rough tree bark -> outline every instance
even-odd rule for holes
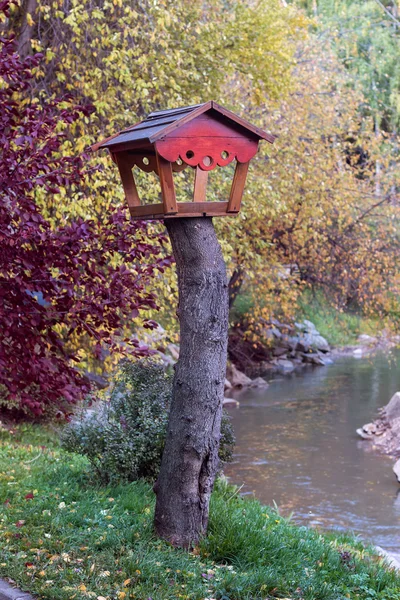
[[[19,33],[17,37],[18,41],[18,52],[21,58],[25,58],[30,53],[31,49],[31,41],[34,29],[34,25],[30,25],[28,22],[28,14],[32,17],[34,17],[36,12],[37,6],[37,0],[27,0],[22,4],[21,13],[21,25]]]
[[[209,512],[209,501],[219,464],[218,452],[226,367],[228,323],[228,300],[226,268],[211,218],[204,217],[165,220],[172,244],[178,276],[179,302],[177,314],[180,322],[180,356],[175,368],[173,395],[165,447],[158,479],[154,487],[156,495],[155,526],[158,535],[176,546],[189,548],[206,532]]]

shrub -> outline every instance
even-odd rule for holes
[[[105,483],[121,479],[132,481],[141,478],[154,480],[158,474],[165,440],[169,409],[172,396],[172,379],[156,361],[148,359],[142,361],[134,362],[127,360],[122,361],[120,370],[117,376],[109,399],[100,403],[95,410],[84,413],[81,419],[73,422],[65,429],[62,438],[63,447],[68,451],[78,453],[87,457],[97,473]],[[233,431],[228,415],[223,415],[221,431],[220,459],[224,462],[231,460],[234,441]]]

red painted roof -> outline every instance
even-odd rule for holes
[[[253,125],[244,119],[213,101],[210,101],[205,103],[196,105],[160,111],[156,111],[149,114],[145,120],[93,145],[91,150],[97,150],[103,148],[109,148],[111,152],[114,146],[127,143],[144,142],[151,144],[177,130],[181,126],[189,122],[204,113],[212,110],[225,119],[230,120],[237,125],[261,139],[264,139],[273,144],[276,137]]]

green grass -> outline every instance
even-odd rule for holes
[[[357,339],[360,334],[376,335],[381,331],[383,324],[377,319],[368,318],[360,313],[352,312],[341,312],[331,304],[321,292],[306,291],[299,297],[298,308],[295,315],[295,320],[300,321],[307,319],[313,323],[321,334],[332,345],[338,347],[357,344]],[[249,290],[244,290],[236,299],[231,311],[230,317],[232,322],[239,322],[242,318],[251,313],[254,306],[254,300]]]
[[[361,313],[351,312],[341,312],[331,305],[321,293],[313,293],[305,291],[299,301],[299,309],[296,318],[299,320],[307,319],[313,322],[319,332],[327,339],[329,343],[335,346],[342,346],[356,344],[358,336],[361,334],[375,335],[382,329],[382,323],[375,319],[365,317]]]
[[[242,500],[230,486],[220,482],[213,495],[208,537],[191,553],[175,549],[154,536],[152,525],[154,497],[149,485],[140,482],[109,488],[99,487],[88,477],[86,460],[61,451],[49,433],[35,427],[26,427],[11,434],[3,430],[0,439],[0,500],[2,507],[0,519],[0,576],[10,577],[24,589],[49,600],[117,599],[162,600],[174,599],[261,600],[272,598],[285,598],[311,600],[341,600],[345,598],[384,600],[400,600],[400,577],[388,569],[358,542],[349,537],[326,536],[307,528],[294,526],[270,508],[263,507],[255,500]]]

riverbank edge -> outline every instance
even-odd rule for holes
[[[387,353],[400,346],[400,335],[391,335],[385,330],[378,335],[374,336],[363,334],[359,336],[357,344],[334,347],[330,346],[322,352],[316,349],[310,350],[309,359],[294,364],[285,356],[282,362],[276,359],[260,362],[255,361],[242,370],[238,369],[234,362],[228,363],[225,393],[236,393],[249,388],[263,388],[268,387],[268,379],[277,375],[290,377],[292,373],[300,373],[307,369],[330,365],[341,358],[348,357],[359,359],[370,357],[379,352]],[[319,332],[315,330],[316,335],[320,336]]]

